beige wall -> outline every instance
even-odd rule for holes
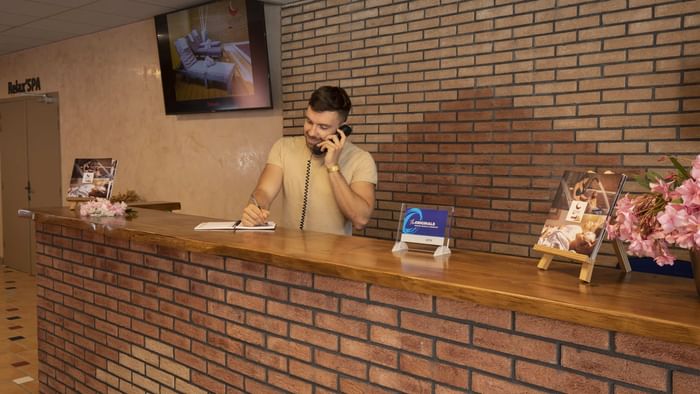
[[[67,188],[72,163],[75,157],[111,157],[119,160],[114,190],[119,193],[131,188],[148,200],[173,200],[182,202],[182,212],[221,218],[237,218],[263,167],[269,147],[282,135],[279,52],[279,7],[266,6],[266,11],[274,109],[180,116],[165,116],[159,71],[154,24],[149,20],[0,57],[0,73],[3,82],[37,76],[41,79],[41,92],[58,92],[59,100],[63,188]],[[0,99],[7,98],[7,90],[0,91]]]

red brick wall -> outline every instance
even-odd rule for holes
[[[37,224],[38,284],[39,379],[42,392],[105,393],[109,392],[202,393],[276,392],[282,389],[297,393],[364,392],[456,393],[467,391],[498,393],[560,391],[583,393],[627,393],[655,390],[660,392],[693,393],[700,387],[700,347],[670,343],[441,298],[239,260],[187,252],[113,238],[67,227]]]
[[[555,0],[521,1],[499,0],[458,1],[442,0],[393,1],[389,0],[342,1],[325,0],[282,8],[282,75],[285,134],[300,134],[304,110],[310,91],[323,84],[345,86],[353,100],[354,141],[373,153],[379,169],[377,209],[364,235],[391,239],[400,202],[453,205],[456,209],[455,247],[527,256],[542,227],[556,184],[564,169],[636,173],[650,166],[659,167],[658,158],[665,153],[689,158],[700,152],[700,3],[696,1],[613,0],[607,1]]]

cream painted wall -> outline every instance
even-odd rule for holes
[[[165,116],[164,111],[154,24],[149,20],[0,57],[0,75],[3,83],[38,76],[41,80],[41,92],[58,92],[59,100],[62,167],[62,183],[65,193],[74,157],[111,157],[119,160],[114,190],[119,193],[131,188],[148,200],[181,201],[182,212],[219,218],[237,218],[264,165],[270,145],[282,135],[282,120],[280,74],[280,7],[265,5],[274,109],[180,116]],[[0,99],[8,98],[6,90],[0,92]]]

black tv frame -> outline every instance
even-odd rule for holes
[[[175,91],[178,65],[172,63],[171,46],[179,37],[172,37],[168,27],[167,16],[177,13],[193,11],[201,7],[220,2],[226,2],[226,0],[215,0],[198,5],[159,15],[154,17],[157,36],[157,43],[161,72],[161,77],[166,115],[202,113],[255,109],[267,109],[272,108],[272,100],[265,25],[264,5],[260,2],[255,0],[243,0],[245,4],[253,79],[254,95],[231,95],[214,98],[206,98],[187,100],[177,100]]]

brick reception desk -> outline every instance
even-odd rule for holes
[[[591,286],[578,283],[578,265],[555,263],[549,271],[538,271],[534,260],[492,254],[456,252],[444,264],[422,255],[393,256],[388,241],[279,229],[273,233],[196,232],[191,229],[206,218],[141,209],[135,219],[82,218],[65,208],[35,210],[38,261],[39,377],[42,392],[260,393],[289,391],[295,393],[368,392],[453,393],[468,391],[490,393],[540,392],[609,393],[668,392],[697,393],[700,387],[700,300],[691,280],[637,273],[624,276],[619,271],[597,268]]]

